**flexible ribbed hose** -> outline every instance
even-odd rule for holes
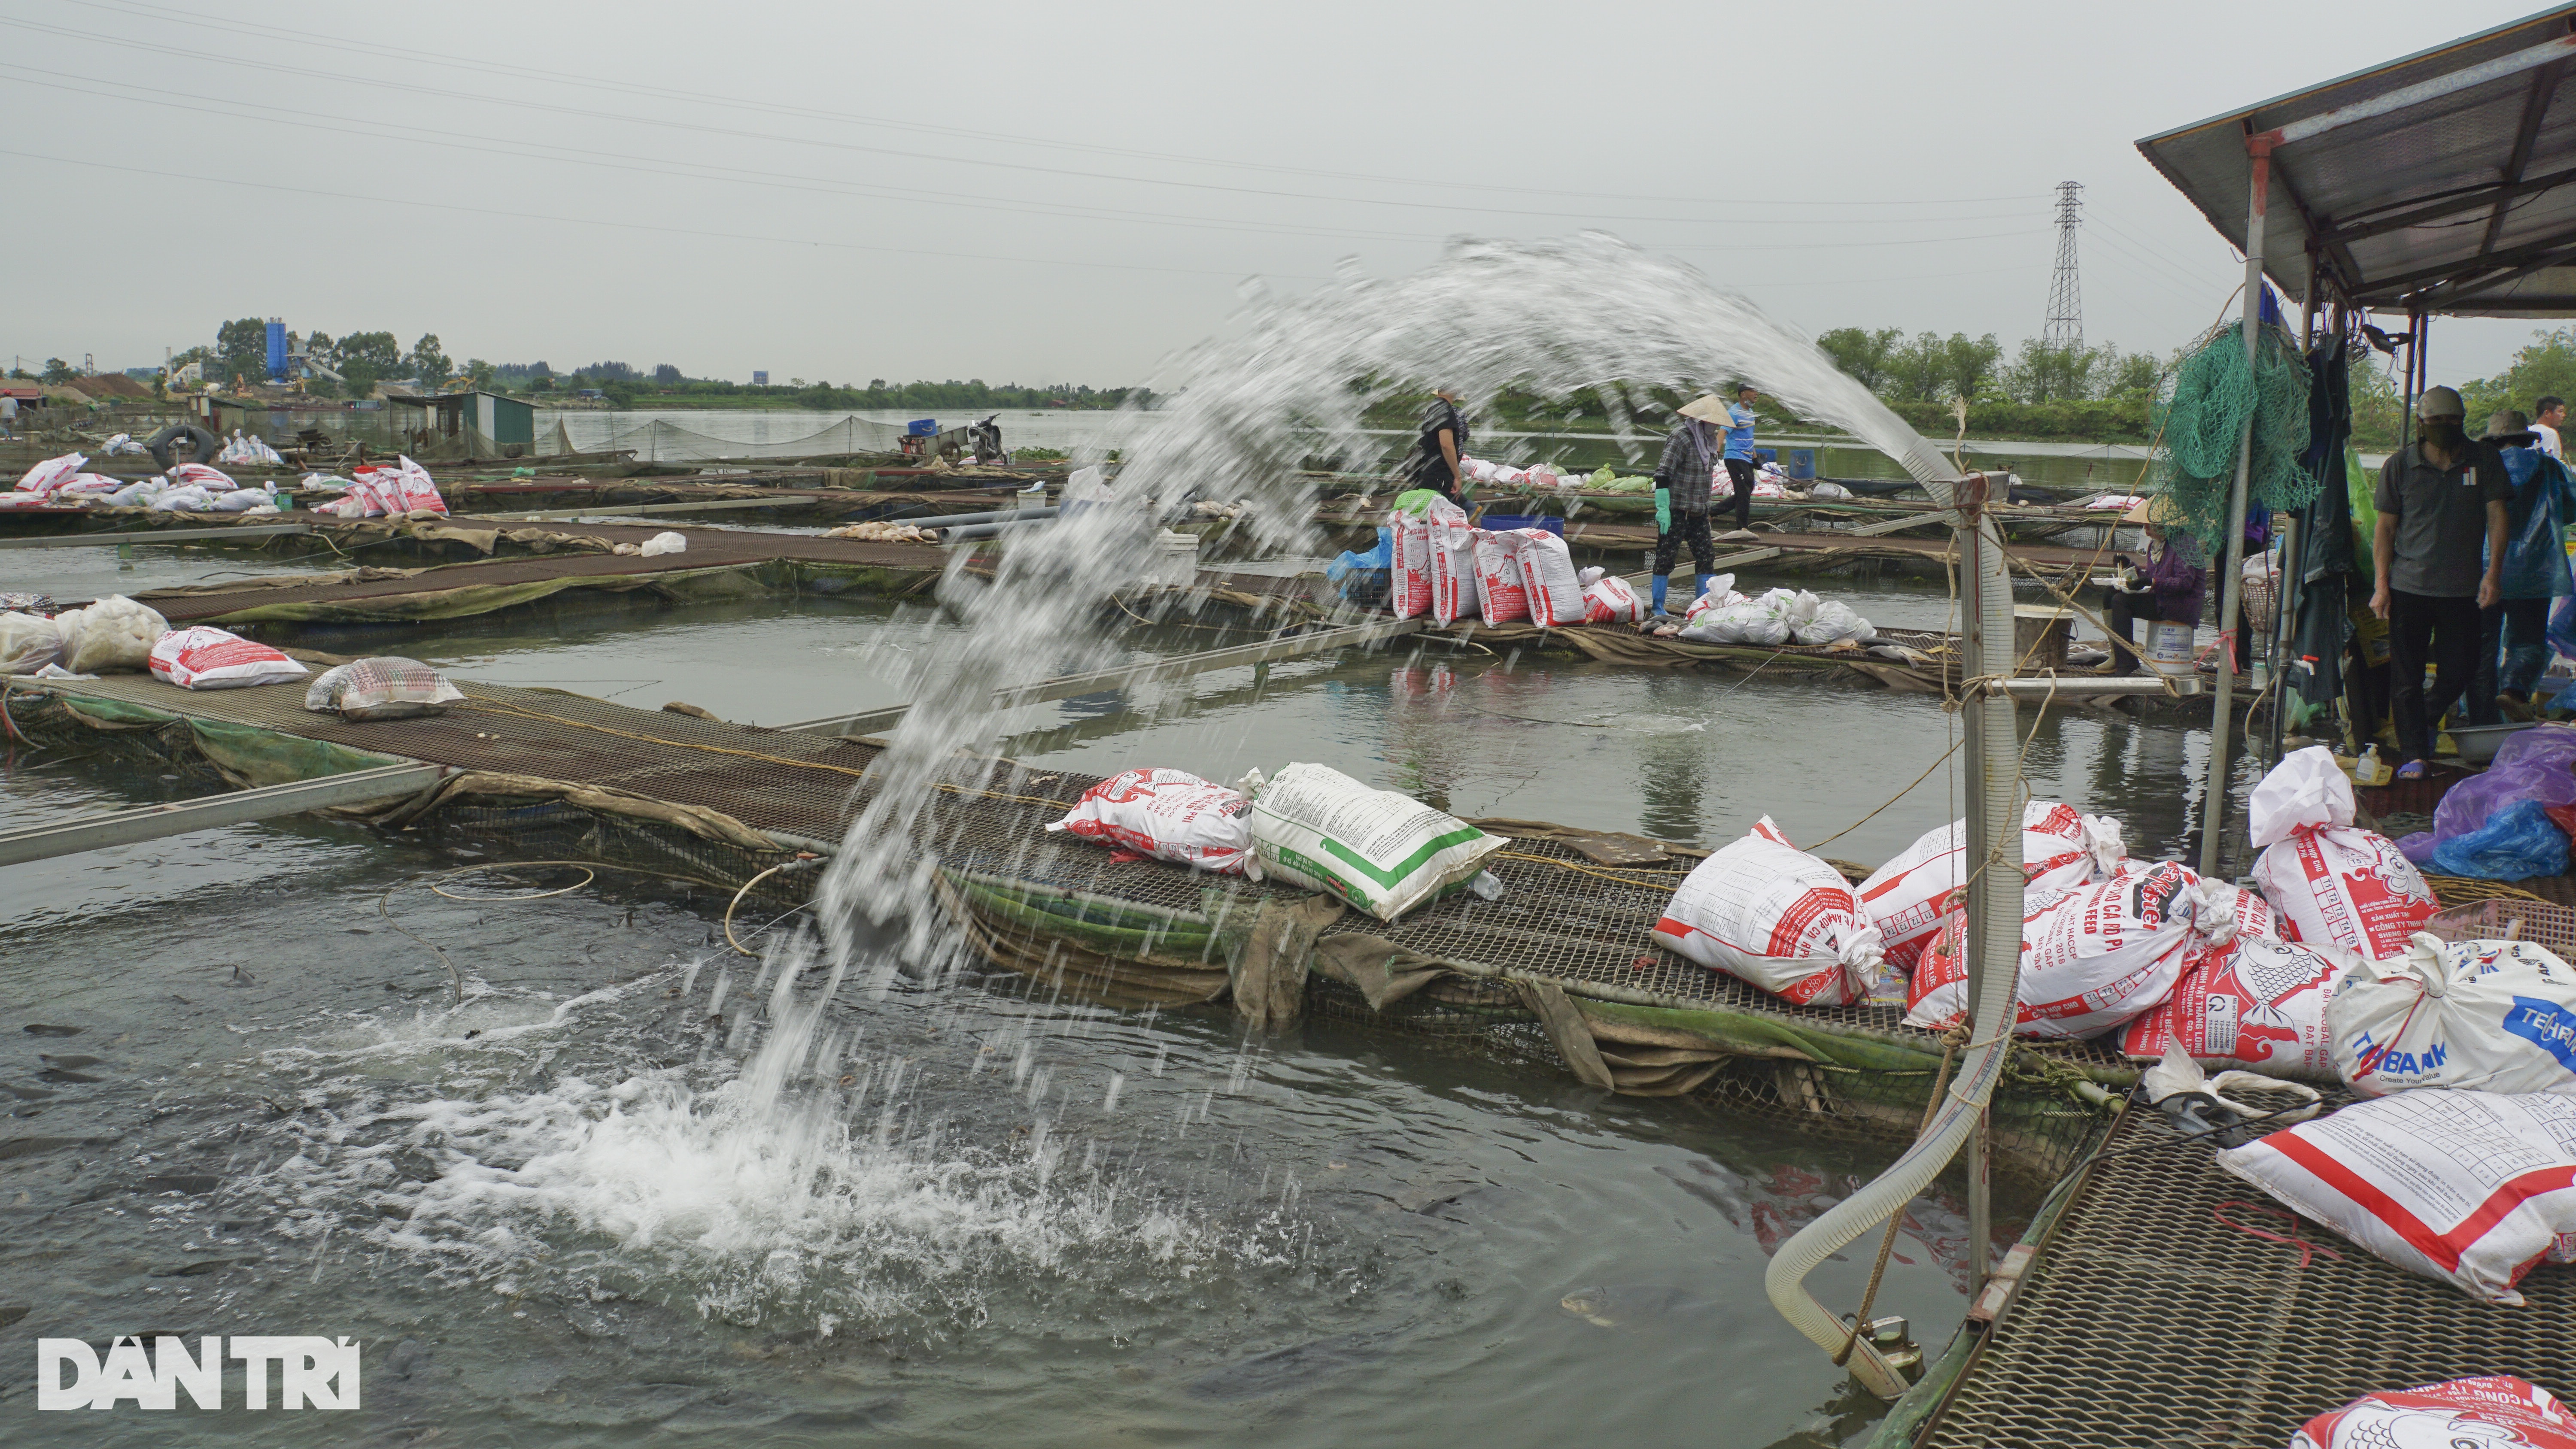
[[[1767,1293],[1783,1317],[1830,1355],[1842,1352],[1850,1327],[1807,1292],[1803,1283],[1819,1264],[1898,1212],[1935,1180],[1956,1156],[1982,1113],[2006,1062],[2016,994],[2021,928],[2022,837],[2018,799],[2018,743],[2012,699],[2001,690],[1990,690],[1963,706],[1980,712],[1982,747],[1978,780],[1998,859],[1986,867],[1998,888],[1983,891],[1983,968],[1970,1014],[1972,1046],[1939,1109],[1915,1143],[1887,1171],[1809,1224],[1779,1248],[1766,1270]],[[1975,599],[1986,651],[1980,667],[1990,673],[2008,670],[2013,633],[2011,589],[1999,532],[1990,518],[1981,517]],[[1871,1390],[1892,1398],[1906,1386],[1863,1336],[1849,1365]],[[1950,487],[1927,482],[1937,501],[1950,503]]]

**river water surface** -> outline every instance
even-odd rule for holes
[[[1694,1103],[1608,1099],[1555,1073],[1325,1024],[1246,1042],[1220,1014],[1116,1015],[1030,993],[1021,978],[841,993],[817,1048],[764,1100],[741,1072],[768,1029],[763,966],[720,943],[724,891],[625,873],[533,868],[455,875],[474,855],[303,817],[19,866],[0,876],[0,1069],[12,1116],[0,1224],[0,1419],[12,1444],[736,1444],[1695,1442],[1740,1446],[1846,1443],[1877,1410],[1771,1311],[1760,1286],[1767,1250],[1889,1158]],[[1955,724],[1936,699],[1772,675],[1667,675],[1487,651],[1410,650],[1197,676],[1156,690],[1032,707],[1009,718],[1010,753],[1049,768],[1173,765],[1215,778],[1312,759],[1469,815],[1513,815],[1719,845],[1764,815],[1835,856],[1874,862],[1956,813],[1947,769],[1863,820],[1941,757]],[[918,606],[767,601],[725,606],[539,611],[308,642],[430,657],[469,678],[566,688],[648,708],[676,699],[763,724],[900,702],[900,669],[955,628]],[[34,1339],[162,1332],[350,1335],[366,1343],[360,1414],[33,1413]],[[2125,819],[2134,853],[2171,854],[2189,830],[2200,734],[2101,711],[2053,711],[2029,744],[2033,788]],[[23,748],[8,754],[0,821],[26,825],[207,787]],[[1959,1320],[1964,1225],[1949,1193],[1918,1201],[1879,1303],[1937,1346]],[[122,562],[38,553],[29,585],[73,594],[183,581],[239,563],[177,549]],[[1836,588],[1875,622],[1938,626],[1951,605],[1937,587]],[[1866,1255],[1816,1276],[1824,1302],[1858,1299]],[[1129,638],[1140,654],[1203,648],[1206,636],[1169,626]]]

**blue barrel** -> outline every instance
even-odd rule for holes
[[[1766,447],[1756,447],[1754,451],[1754,461],[1758,464],[1777,463],[1777,449]]]
[[[1794,448],[1789,451],[1787,474],[1790,479],[1800,481],[1813,480],[1816,475],[1816,451],[1810,448]]]

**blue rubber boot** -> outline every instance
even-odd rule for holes
[[[1704,596],[1708,593],[1714,574],[1704,573],[1695,573],[1695,590],[1694,599]]]
[[[1665,574],[1656,574],[1651,576],[1650,588],[1653,611],[1658,615],[1665,613],[1665,608],[1669,584],[1669,576]]]

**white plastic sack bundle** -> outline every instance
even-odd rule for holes
[[[1489,624],[1529,620],[1530,611],[1526,588],[1512,549],[1490,531],[1474,529],[1472,555],[1479,616]]]
[[[59,502],[78,500],[95,501],[107,498],[125,486],[124,480],[94,473],[81,473],[62,485],[53,496]]]
[[[1877,634],[1869,623],[1848,605],[1836,600],[1819,602],[1810,620],[1793,626],[1792,638],[1801,645],[1829,645],[1845,640],[1866,644],[1875,640]]]
[[[2457,1446],[2515,1446],[2519,1449],[2576,1449],[2576,1418],[2546,1390],[2519,1378],[2497,1375],[2452,1380],[2405,1389],[2376,1391],[2308,1421],[2292,1438],[2287,1449],[2402,1449],[2419,1444],[2447,1449]]]
[[[1511,553],[1522,580],[1530,621],[1544,628],[1567,627],[1585,622],[1586,610],[1585,595],[1564,540],[1545,528],[1525,528],[1490,535]]]
[[[165,478],[157,475],[125,485],[106,497],[105,501],[112,506],[146,506],[156,497],[170,486]]]
[[[239,688],[287,682],[307,675],[307,668],[275,649],[209,625],[168,632],[152,646],[148,658],[152,675],[187,689]]]
[[[1257,871],[1247,872],[1332,895],[1381,920],[1393,920],[1416,906],[1466,884],[1482,871],[1484,858],[1508,842],[1402,794],[1372,789],[1326,766],[1294,762],[1257,791],[1250,819]]]
[[[1856,889],[1870,922],[1880,930],[1888,960],[1910,971],[1952,908],[1949,897],[1964,884],[1965,820],[1929,832],[1881,866]],[[2107,817],[2085,815],[2066,803],[2034,799],[2026,804],[2022,831],[2023,874],[2028,897],[2046,899],[2081,885],[2111,878],[2125,858],[2119,822]]]
[[[103,454],[110,457],[124,455],[142,456],[148,453],[149,449],[126,433],[118,433],[111,436],[103,446]]]
[[[1640,622],[1647,616],[1647,603],[1623,577],[1604,576],[1588,584],[1584,591],[1586,621],[1590,623]]]
[[[2433,1088],[2362,1102],[2216,1155],[2220,1167],[2401,1268],[2442,1281],[2484,1301],[2517,1307],[2524,1301],[2515,1286],[2525,1273],[2576,1235],[2576,1099],[2554,1093],[2512,1094]]]
[[[398,456],[397,465],[389,479],[380,474],[380,485],[392,488],[391,511],[408,513],[422,511],[447,515],[449,509],[427,470],[407,456]]]
[[[302,705],[307,711],[336,713],[353,722],[439,715],[466,697],[442,673],[418,661],[396,655],[364,658],[327,669],[310,683]]]
[[[1044,827],[1048,832],[1069,833],[1118,845],[1149,857],[1222,873],[1240,873],[1254,846],[1249,821],[1252,801],[1238,792],[1176,769],[1127,770],[1086,790],[1065,817]]]
[[[2129,867],[2105,882],[2081,886],[2044,901],[2026,897],[2015,1034],[2043,1038],[2085,1038],[2122,1025],[2169,999],[2194,953],[2232,940],[2237,932],[2234,888],[2207,882],[2174,862]],[[1967,1004],[1965,962],[1936,940],[1918,961],[1909,988],[1908,1024],[1944,1029],[1963,1017]]]
[[[1819,480],[1813,484],[1809,490],[1810,499],[1823,500],[1848,500],[1854,496],[1847,487],[1829,480]]]
[[[1775,648],[1790,642],[1793,627],[1774,606],[1758,600],[1737,600],[1692,613],[1679,637],[1697,642],[1756,645]]]
[[[2529,942],[2478,940],[2447,943],[2428,933],[2417,933],[2397,956],[2361,962],[2344,975],[2326,1007],[2336,1072],[2363,1097],[2437,1086],[2512,1093],[2552,1091],[2576,1094],[2576,972],[2552,952]]]
[[[676,532],[667,531],[656,535],[642,544],[639,551],[642,556],[649,557],[685,553],[687,545],[685,536]]]
[[[206,511],[213,500],[206,486],[191,483],[171,487],[152,496],[146,506],[153,511],[188,512]]]
[[[1821,859],[1797,850],[1767,815],[1745,836],[1704,859],[1678,889],[1652,931],[1656,943],[1712,969],[1727,972],[1799,1005],[1846,1005],[1866,998],[1881,972],[1883,950],[1879,932],[1869,923],[1845,877]]]
[[[2159,1059],[2176,1044],[2195,1061],[2316,1080],[2335,1076],[2325,1017],[2326,1005],[2342,968],[2336,961],[2300,945],[2244,930],[2234,940],[2194,956],[2169,1000],[2126,1026],[2119,1041],[2124,1054],[2137,1059]]]
[[[63,653],[62,632],[52,619],[29,613],[0,611],[0,675],[32,674],[48,665],[59,663]]]
[[[1422,516],[1432,582],[1431,617],[1444,628],[1462,618],[1478,617],[1479,610],[1475,572],[1475,542],[1481,532],[1469,526],[1464,508],[1445,499],[1436,499]]]
[[[1691,597],[1684,612],[1686,619],[1695,619],[1704,612],[1750,601],[1732,588],[1736,575],[1728,573],[1712,576],[1706,588]]]
[[[259,487],[244,488],[212,496],[209,501],[209,511],[232,513],[244,512],[259,508],[274,508],[276,496],[274,485],[264,485]]]
[[[86,454],[74,453],[42,461],[34,465],[16,484],[17,491],[40,494],[49,494],[81,472],[87,461]]]
[[[2439,906],[2416,866],[2387,837],[2356,827],[2353,788],[2327,746],[2313,746],[2289,754],[2257,786],[2248,802],[2252,843],[2263,851],[2251,871],[2258,888],[2281,914],[2294,938],[2312,945],[2341,947],[2371,958],[2395,956]]]
[[[149,667],[152,647],[168,629],[167,621],[155,611],[122,596],[110,596],[81,609],[63,611],[53,619],[63,636],[63,667],[74,674],[99,674],[115,672],[142,672]]]

